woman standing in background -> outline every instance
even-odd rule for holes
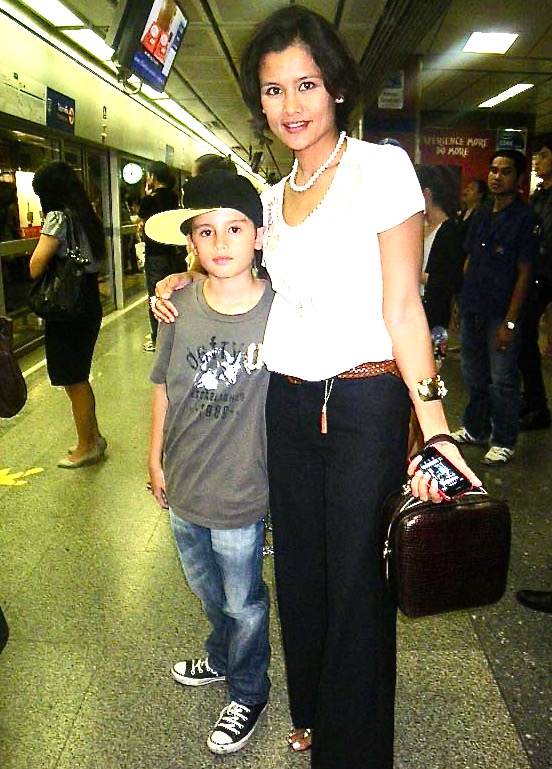
[[[98,283],[98,272],[105,255],[105,243],[102,223],[95,213],[81,181],[72,167],[65,163],[56,161],[45,165],[36,172],[33,181],[33,188],[40,200],[45,219],[40,238],[30,260],[30,275],[34,280],[46,270],[48,264],[57,254],[64,255],[67,248],[67,217],[71,216],[82,253],[88,260],[82,294],[82,312],[69,321],[46,319],[44,329],[47,370],[52,386],[63,386],[70,400],[77,436],[77,446],[58,462],[59,468],[74,469],[97,463],[103,459],[107,444],[99,430],[96,414],[94,393],[89,381],[92,358],[101,323],[102,313]]]
[[[457,224],[462,242],[464,240],[471,221],[472,216],[476,210],[486,203],[488,196],[488,189],[486,181],[479,179],[472,179],[467,183],[462,196],[463,207],[459,214],[458,224]]]
[[[445,168],[425,165],[417,167],[417,175],[424,195],[425,205],[424,230],[424,257],[421,276],[421,284],[423,303],[430,329],[437,327],[448,329],[450,323],[453,299],[460,289],[462,282],[464,258],[461,235],[455,222],[455,207],[451,192],[454,188],[452,181]]]

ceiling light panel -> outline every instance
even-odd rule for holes
[[[506,90],[486,101],[478,105],[479,108],[490,108],[511,98],[533,87],[533,84],[520,83]]]
[[[83,28],[76,30],[63,30],[63,33],[95,57],[101,61],[109,61],[114,54],[114,50],[106,44],[104,40],[92,30]]]
[[[169,99],[168,95],[164,92],[161,93],[152,88],[148,85],[142,82],[141,88],[142,94],[148,98],[153,100],[158,101],[162,99]],[[128,79],[132,81],[132,78]]]
[[[504,54],[507,52],[519,35],[515,33],[483,32],[473,32],[464,47],[462,52],[471,53]]]
[[[56,27],[83,26],[83,21],[68,9],[58,0],[48,0],[46,3],[45,0],[24,0],[24,4],[37,14]]]

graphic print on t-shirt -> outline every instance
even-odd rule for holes
[[[198,349],[196,354],[189,352],[187,358],[191,365],[198,368],[194,381],[194,387],[200,390],[218,390],[219,384],[229,388],[236,384],[239,372],[242,368],[248,376],[253,371],[262,367],[262,343],[250,343],[245,352],[241,348],[237,349],[236,342],[232,346],[227,342],[218,343],[216,337],[210,339],[211,349]]]
[[[241,383],[245,384],[244,376],[248,378],[263,367],[262,343],[250,343],[246,348],[243,343],[220,341],[214,335],[210,340],[209,348],[201,347],[194,351],[189,350],[186,357],[188,364],[195,372],[193,383],[189,396],[193,404],[192,409],[201,417],[205,418],[225,419],[229,416],[239,413],[239,407],[244,402],[245,396]]]
[[[194,385],[198,390],[217,390],[220,384],[228,387],[236,383],[241,364],[242,355],[240,351],[234,358],[227,350],[216,349],[207,351],[201,358],[200,369],[195,378]]]

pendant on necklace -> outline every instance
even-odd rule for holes
[[[325,380],[324,387],[324,397],[322,406],[321,410],[320,425],[320,430],[321,434],[325,435],[328,433],[327,412],[327,407],[328,403],[333,387],[334,381],[333,377]]]
[[[327,433],[327,406],[324,404],[322,407],[320,425],[320,430],[321,434],[326,435]]]

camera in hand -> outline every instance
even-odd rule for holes
[[[462,474],[459,470],[434,447],[430,446],[423,451],[421,460],[417,468],[423,472],[429,474],[431,478],[436,480],[438,484],[438,492],[443,499],[449,501],[460,496],[473,488],[473,485],[466,476]]]

